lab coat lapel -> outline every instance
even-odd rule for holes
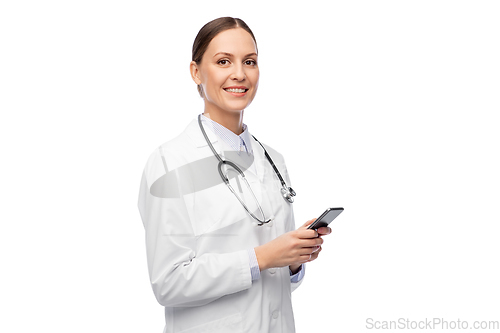
[[[259,143],[255,140],[251,134],[249,133],[251,143],[253,151],[254,159],[255,170],[257,173],[256,175],[251,169],[250,171],[254,176],[258,178],[261,183],[262,181],[263,183],[266,170],[266,164],[267,158],[266,158],[263,150]]]

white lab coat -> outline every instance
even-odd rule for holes
[[[281,185],[258,142],[251,138],[255,168],[243,171],[267,217],[274,217],[273,221],[263,226],[258,226],[219,177],[216,162],[209,168],[205,168],[207,177],[218,177],[217,185],[202,189],[195,188],[197,180],[206,175],[194,166],[196,162],[213,156],[195,118],[179,136],[163,144],[152,153],[147,162],[142,178],[138,205],[145,229],[148,267],[152,288],[159,303],[165,307],[165,333],[188,333],[207,332],[220,333],[295,332],[291,293],[302,283],[303,279],[296,283],[291,283],[288,266],[261,271],[261,278],[252,282],[247,250],[269,242],[284,233],[296,229],[294,219],[292,205],[284,200],[280,192]],[[287,184],[291,186],[283,156],[268,146],[264,145]],[[204,128],[215,149],[220,153],[230,150],[210,129]],[[231,181],[237,187],[234,177]],[[158,181],[163,176],[164,182]]]

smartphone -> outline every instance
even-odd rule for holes
[[[344,208],[338,207],[340,208],[329,208],[318,218],[310,225],[306,228],[308,229],[312,229],[316,230],[321,227],[325,227],[329,225],[339,214],[343,212]]]

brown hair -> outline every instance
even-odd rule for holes
[[[222,17],[211,21],[206,24],[201,28],[196,37],[193,44],[192,55],[192,61],[195,61],[196,64],[200,64],[203,56],[213,38],[223,31],[236,28],[242,28],[250,34],[254,41],[257,48],[257,43],[252,31],[244,21],[238,18],[226,17]],[[202,98],[203,96],[203,90],[200,84],[197,87],[199,93]]]

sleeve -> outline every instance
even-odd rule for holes
[[[248,253],[250,261],[250,267],[251,271],[252,281],[257,280],[260,278],[260,269],[256,255],[255,250],[255,248],[250,248],[252,249],[248,249]]]
[[[303,277],[305,273],[305,263],[303,263],[300,267],[298,272],[296,273],[294,275],[290,269],[290,278],[292,283],[296,283],[300,281]]]
[[[204,253],[199,256],[196,252],[196,239],[183,197],[180,193],[179,179],[175,172],[169,172],[164,165],[165,161],[158,150],[150,156],[142,176],[139,194],[138,206],[145,231],[147,260],[150,280],[155,297],[161,305],[169,307],[188,307],[205,305],[225,295],[235,293],[250,288],[252,283],[249,255],[247,249],[230,253]],[[156,192],[151,190],[152,184],[162,177],[165,181],[161,184],[163,189],[165,186],[178,187],[169,192],[177,195],[160,195]]]

